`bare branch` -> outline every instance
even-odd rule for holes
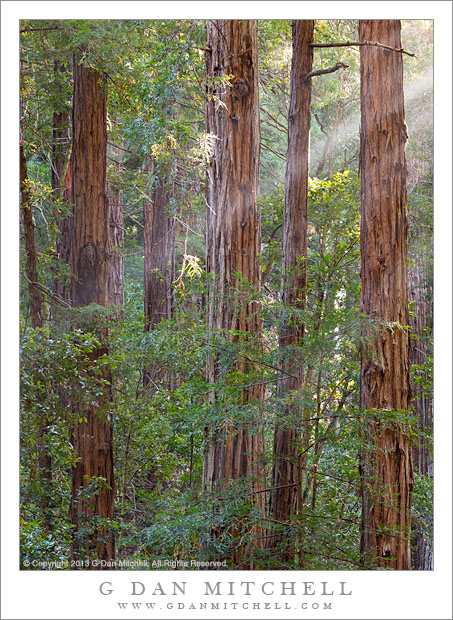
[[[267,150],[271,152],[277,156],[284,161],[286,161],[286,157],[282,154],[276,151],[264,143],[262,138],[261,142],[261,146],[265,148]]]
[[[47,295],[53,299],[64,308],[71,308],[72,306],[64,300],[62,298],[40,283],[36,281],[31,281],[24,273],[23,276],[28,283],[32,285],[36,286]]]
[[[262,166],[274,179],[280,183],[284,182],[279,177],[274,174],[271,169],[266,166],[262,160],[260,160],[260,166]]]
[[[305,82],[309,79],[313,77],[325,74],[329,74],[335,72],[340,69],[342,68],[346,69],[350,66],[340,62],[339,61],[336,65],[330,68],[313,71],[304,76],[303,81]]]
[[[381,48],[396,52],[405,54],[412,57],[416,57],[416,55],[408,52],[402,48],[396,48],[385,45],[378,42],[365,41],[361,42],[356,42],[346,41],[348,42],[332,43],[312,43],[311,46],[319,48],[340,47],[366,46],[372,46]]]
[[[264,113],[273,121],[274,121],[277,126],[276,128],[280,128],[286,135],[287,129],[287,127],[286,127],[282,124],[270,113],[264,108],[261,106],[260,105],[260,110]]]

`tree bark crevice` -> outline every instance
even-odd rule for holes
[[[403,87],[403,70],[401,54],[384,53],[376,47],[364,46],[361,50],[361,233],[361,312],[375,321],[375,328],[366,331],[367,346],[362,348],[360,395],[360,407],[364,410],[363,437],[364,446],[361,458],[361,470],[363,479],[361,553],[364,564],[403,570],[410,570],[410,506],[413,472],[408,423],[397,418],[409,411],[410,402],[409,359],[409,336],[404,326],[408,326],[407,264],[406,149],[407,134],[405,122]],[[379,41],[386,46],[397,48],[401,47],[401,23],[397,20],[359,20],[359,37],[361,41]]]
[[[107,119],[105,81],[101,73],[74,62],[72,181],[72,201],[74,205],[71,246],[72,296],[74,308],[95,304],[106,307],[111,305],[111,292],[109,284],[111,257],[110,224],[110,211],[106,185]],[[74,414],[80,419],[71,432],[71,439],[77,459],[72,472],[72,491],[71,516],[75,531],[73,536],[72,555],[75,559],[98,559],[112,561],[115,556],[114,534],[102,520],[113,519],[114,498],[113,449],[112,427],[108,411],[111,400],[110,375],[109,371],[101,371],[100,378],[108,383],[101,386],[97,401],[83,406]],[[107,346],[102,344],[89,355],[93,373],[98,360],[108,352]],[[102,342],[107,336],[105,328],[97,328],[97,336]],[[87,527],[87,533],[81,541],[77,532]],[[89,568],[97,568],[92,563]]]
[[[207,75],[211,78],[233,75],[232,86],[210,88],[207,110],[207,130],[217,137],[213,151],[208,177],[207,242],[207,271],[212,278],[208,302],[208,329],[213,336],[225,337],[233,342],[252,341],[260,336],[261,320],[259,305],[253,301],[242,301],[248,294],[248,288],[259,290],[261,282],[260,271],[257,259],[261,242],[261,228],[256,202],[259,189],[259,148],[260,144],[257,39],[258,25],[256,20],[214,20],[209,28],[206,58]],[[264,487],[264,440],[262,431],[251,424],[225,420],[220,431],[211,438],[204,462],[203,483],[206,491],[218,491],[225,487],[232,488],[231,482],[243,480],[250,491],[257,491]],[[232,550],[231,560],[233,564],[242,568],[254,568],[249,556],[254,547],[263,547],[262,529],[238,520],[230,532],[235,538],[248,531],[250,543],[247,550],[243,545]],[[241,392],[238,404],[240,408],[263,399],[263,385],[255,384]],[[213,385],[220,376],[219,364],[211,356],[208,362],[208,378]],[[254,368],[250,361],[238,355],[235,371],[246,374]],[[264,493],[252,496],[252,501],[259,510],[264,511],[265,503]],[[216,397],[213,392],[210,399],[215,403]],[[219,99],[223,105],[216,104],[214,97]]]

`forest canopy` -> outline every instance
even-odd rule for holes
[[[160,568],[190,562],[184,568],[336,570],[433,570],[432,340],[433,248],[433,22],[426,20],[92,20],[21,20],[20,25],[20,438],[20,521],[21,569]]]

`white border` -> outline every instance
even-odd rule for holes
[[[452,10],[450,2],[171,2],[5,2],[1,4],[2,30],[2,183],[1,187],[2,223],[2,469],[2,618],[183,618],[187,617],[216,618],[451,618],[451,281],[451,168],[451,75]],[[166,572],[159,575],[162,585],[173,581],[187,581],[189,595],[179,601],[202,600],[202,581],[308,581],[346,582],[354,594],[349,598],[335,597],[333,611],[262,611],[244,610],[210,613],[194,612],[190,615],[181,610],[128,613],[115,611],[112,597],[102,597],[97,590],[101,581],[112,581],[124,594],[127,582],[135,580],[153,584],[158,578],[158,573],[125,571],[112,573],[62,572],[19,572],[17,515],[18,497],[18,370],[17,355],[18,333],[18,142],[18,19],[75,18],[99,19],[138,18],[176,18],[295,18],[308,19],[362,18],[435,19],[435,395],[435,570],[429,573],[345,572],[197,572]],[[147,597],[159,599],[160,606],[173,601],[170,597]],[[233,601],[241,603],[239,595]]]

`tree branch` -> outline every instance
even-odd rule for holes
[[[286,127],[282,124],[270,113],[264,108],[261,106],[260,105],[260,110],[264,113],[272,120],[276,123],[277,127],[279,127],[286,135],[287,129],[287,127]]]
[[[319,126],[322,133],[328,138],[330,137],[328,133],[326,131],[322,123],[321,122],[317,113],[314,114],[314,115],[317,122]]]
[[[24,273],[23,276],[28,283],[32,285],[36,286],[47,295],[53,299],[59,304],[63,307],[68,309],[72,307],[69,303],[62,299],[62,298],[40,283],[36,281],[31,281]]]
[[[261,142],[261,146],[263,147],[277,156],[284,161],[286,161],[286,157],[282,154],[276,151],[264,143],[262,137]]]
[[[283,223],[283,221],[276,226],[268,237],[268,241],[270,242],[273,238],[277,231],[282,227]]]
[[[272,170],[266,166],[262,160],[260,160],[260,166],[262,166],[274,179],[280,183],[281,183],[283,182],[284,181],[277,176],[276,176]]]
[[[346,41],[348,42],[334,43],[311,43],[311,47],[323,48],[334,47],[342,47],[365,46],[371,46],[378,47],[392,51],[405,54],[412,57],[416,57],[416,55],[408,52],[402,48],[396,48],[385,45],[378,42],[365,41],[361,42],[356,42]]]
[[[342,68],[347,68],[350,66],[340,62],[339,61],[336,65],[330,68],[313,71],[304,76],[303,81],[305,82],[309,79],[313,77],[325,74],[333,73]]]

